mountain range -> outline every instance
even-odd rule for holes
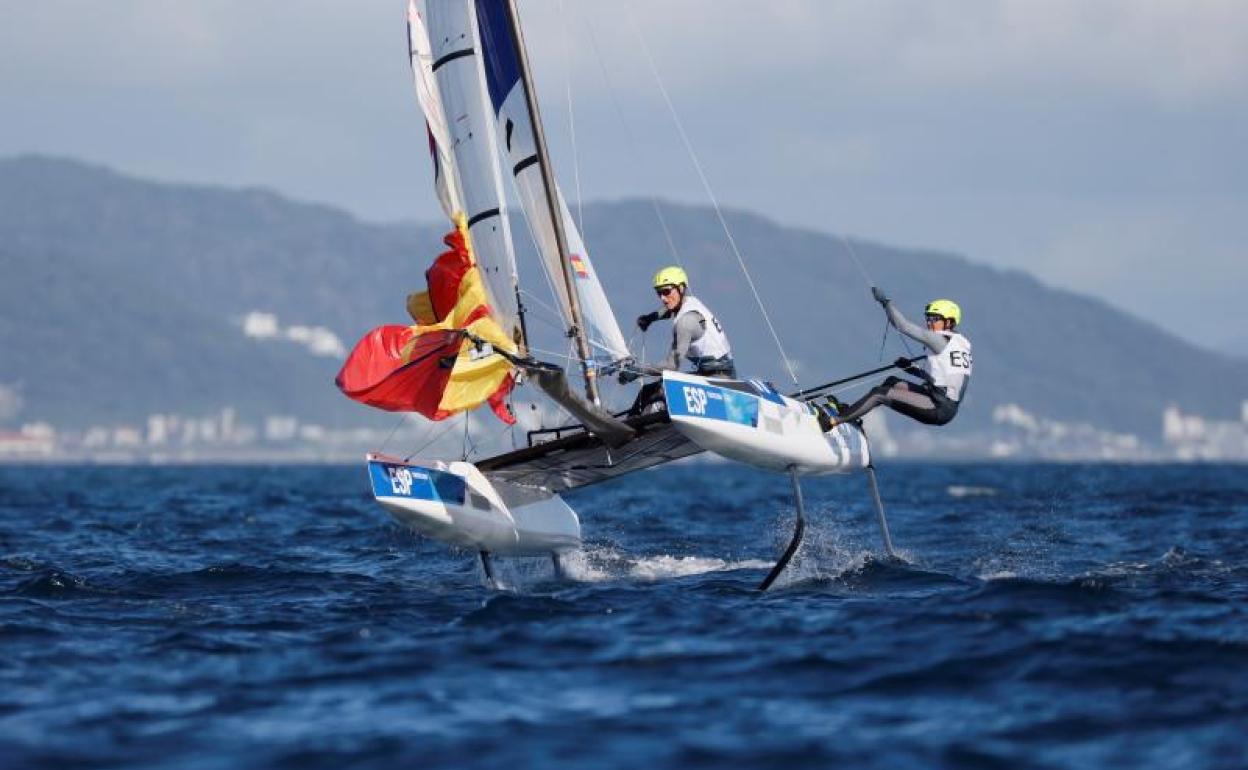
[[[423,271],[441,250],[446,224],[375,224],[323,205],[292,201],[272,191],[150,182],[72,160],[26,156],[0,161],[0,385],[8,394],[0,428],[42,419],[63,427],[141,421],[151,413],[202,414],[232,404],[244,418],[283,413],[330,426],[377,424],[378,415],[341,397],[332,381],[342,359],[314,354],[304,345],[243,334],[248,313],[271,313],[283,326],[325,327],[351,346],[369,327],[406,322],[405,294],[423,285]],[[1132,317],[1093,297],[1048,287],[1024,272],[999,270],[948,253],[906,249],[778,224],[747,212],[724,213],[767,313],[804,387],[873,367],[907,352],[895,332],[884,339],[884,317],[869,295],[870,282],[883,287],[917,320],[927,299],[946,295],[962,304],[965,332],[974,343],[976,369],[964,411],[949,430],[964,433],[987,429],[996,405],[1015,403],[1033,414],[1156,439],[1166,403],[1213,417],[1233,417],[1248,394],[1248,361],[1196,348],[1151,322]],[[627,199],[584,206],[584,240],[623,327],[641,358],[656,359],[667,343],[666,324],[640,335],[630,319],[656,308],[649,277],[662,265],[679,261],[691,275],[692,289],[722,317],[742,372],[792,386],[764,317],[711,208]],[[523,223],[515,221],[521,275],[534,297],[528,302],[535,347],[554,353],[565,350]]]

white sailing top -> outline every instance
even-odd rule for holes
[[[690,343],[686,357],[695,363],[704,359],[714,359],[731,356],[731,348],[721,323],[701,301],[690,295],[686,295],[674,319],[674,324],[679,324],[682,317],[695,312],[703,317],[703,333]]]
[[[927,370],[931,376],[933,386],[943,391],[948,398],[954,401],[959,401],[972,371],[971,343],[964,335],[954,332],[945,332],[946,343],[941,351],[928,353],[926,360]]]

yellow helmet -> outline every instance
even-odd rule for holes
[[[677,286],[683,284],[688,286],[688,280],[686,272],[680,266],[669,266],[661,269],[654,275],[653,284],[656,289],[663,286],[670,285]]]
[[[957,303],[947,299],[937,299],[928,303],[925,309],[925,315],[936,315],[951,321],[956,325],[960,324],[961,320],[961,310]]]

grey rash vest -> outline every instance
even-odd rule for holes
[[[678,318],[674,324],[673,333],[673,345],[667,356],[654,366],[655,371],[670,370],[679,370],[681,361],[687,354],[691,344],[703,335],[705,322],[703,317],[698,311],[691,311]]]

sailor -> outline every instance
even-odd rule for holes
[[[846,407],[838,408],[839,413],[822,420],[828,429],[837,424],[857,421],[870,411],[882,405],[924,424],[945,425],[955,417],[966,391],[972,371],[971,342],[956,329],[961,321],[961,310],[955,302],[947,299],[932,300],[925,307],[925,329],[907,320],[883,291],[872,286],[873,297],[884,307],[890,323],[901,333],[923,344],[928,350],[923,367],[915,366],[910,358],[898,358],[894,365],[922,381],[914,382],[896,377],[889,377],[856,402]],[[829,399],[833,406],[841,407],[834,399]]]
[[[673,330],[671,346],[666,357],[654,366],[643,366],[621,372],[619,379],[622,383],[632,381],[642,375],[658,376],[665,370],[678,370],[683,357],[693,364],[693,373],[705,376],[735,377],[736,373],[730,345],[721,323],[705,304],[689,292],[687,273],[680,266],[670,266],[657,271],[652,282],[663,308],[661,312],[652,312],[638,317],[637,325],[644,333],[656,320],[673,319]],[[646,406],[660,400],[662,381],[655,381],[642,387],[629,414],[640,414]]]

